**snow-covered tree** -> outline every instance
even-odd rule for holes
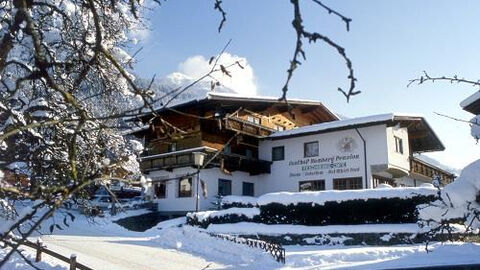
[[[442,189],[439,188],[438,199],[428,205],[423,205],[419,206],[419,215],[420,225],[429,228],[428,236],[434,237],[440,234],[446,234],[450,236],[454,233],[467,235],[472,234],[478,234],[480,229],[480,159],[463,168],[460,175],[454,182],[447,185]],[[426,82],[445,81],[452,83],[459,83],[468,84],[476,88],[480,87],[480,81],[468,80],[457,76],[449,77],[432,77],[424,71],[424,75],[419,78],[411,80],[409,84],[415,83],[422,84]],[[446,116],[456,121],[464,122],[469,124],[471,128],[471,135],[478,141],[480,137],[480,115],[477,115],[469,121]]]
[[[47,209],[24,231],[16,231],[19,244],[65,200],[95,181],[112,177],[124,179],[140,175],[136,157],[139,149],[137,143],[125,140],[115,129],[115,118],[124,112],[118,110],[123,107],[110,101],[132,98],[142,99],[142,106],[148,106],[150,97],[148,89],[137,88],[130,70],[133,59],[129,55],[127,46],[134,43],[135,33],[143,27],[142,14],[144,7],[143,1],[129,0],[0,0],[0,161],[1,170],[14,172],[8,175],[1,174],[0,193],[2,198],[30,199],[37,201],[33,206],[1,229],[0,239],[6,241],[11,238],[9,234],[38,212],[40,208]],[[11,209],[3,205],[1,210]],[[18,176],[25,180],[18,182]],[[0,264],[9,258],[10,254]]]

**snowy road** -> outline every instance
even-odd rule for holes
[[[42,239],[49,249],[53,250],[66,255],[74,252],[77,256],[78,261],[99,270],[124,270],[140,269],[145,270],[172,269],[201,269],[209,265],[208,269],[214,269],[225,268],[221,265],[208,262],[204,259],[193,255],[175,250],[165,249],[156,246],[146,238],[138,237],[104,237],[60,235],[43,236]]]
[[[286,264],[282,265],[274,261],[270,255],[257,249],[211,237],[197,228],[186,226],[179,228],[173,226],[182,220],[166,221],[145,232],[131,232],[107,219],[98,219],[94,223],[79,215],[75,222],[62,230],[55,230],[54,234],[40,236],[47,247],[66,256],[75,253],[79,262],[98,270],[102,270],[199,269],[286,270],[297,269],[386,269],[463,264],[480,264],[480,244],[462,243],[430,244],[432,252],[426,253],[424,244],[383,247],[355,246],[286,246]],[[43,228],[48,228],[48,224]]]
[[[257,249],[249,248],[245,246],[214,238],[193,228],[168,228],[179,223],[185,223],[184,219],[161,222],[156,227],[144,232],[135,232],[129,231],[107,219],[97,219],[93,222],[80,214],[71,225],[60,230],[55,230],[52,235],[47,232],[49,222],[45,223],[44,230],[45,235],[40,236],[47,248],[66,256],[76,253],[78,262],[82,263],[96,270],[133,270],[208,269],[269,269],[275,269],[281,267],[271,256]],[[36,241],[36,237],[32,237],[30,241]],[[58,214],[57,219],[62,218]]]

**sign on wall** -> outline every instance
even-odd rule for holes
[[[289,174],[290,177],[300,177],[305,176],[309,177],[313,176],[334,175],[338,175],[356,173],[360,173],[360,164],[359,166],[360,155],[358,152],[358,146],[355,140],[351,137],[343,137],[337,142],[334,153],[322,153],[317,157],[310,157],[293,160],[289,160],[288,164],[290,173]]]

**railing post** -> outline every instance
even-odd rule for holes
[[[70,266],[69,270],[76,270],[76,254],[72,254],[70,257]]]
[[[36,262],[40,262],[41,261],[42,253],[42,242],[40,238],[37,238],[37,240],[36,245],[37,243],[36,255],[35,260]]]

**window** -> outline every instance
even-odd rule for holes
[[[319,146],[318,141],[314,142],[308,142],[304,144],[304,157],[315,157],[319,155]]]
[[[272,148],[272,161],[275,161],[284,160],[284,146],[277,146]]]
[[[358,189],[362,189],[362,178],[360,177],[355,177],[351,178],[345,178],[333,179],[333,185],[335,190],[341,190]]]
[[[192,178],[183,178],[178,181],[179,185],[178,188],[178,197],[191,197],[193,193],[192,190]]]
[[[300,181],[299,184],[299,190],[300,192],[307,191],[316,191],[325,190],[325,181],[323,180],[313,180],[309,181]]]
[[[170,143],[168,146],[168,151],[171,152],[177,151],[177,143],[173,142],[174,143]]]
[[[244,182],[243,181],[242,188],[242,195],[245,196],[254,196],[254,183]]]
[[[372,175],[373,184],[373,188],[376,188],[378,185],[383,184],[387,184],[392,186],[393,187],[397,186],[396,185],[395,180],[390,178],[374,175]]]
[[[156,183],[154,187],[154,190],[156,198],[166,198],[166,181],[164,181],[162,182]]]
[[[248,115],[247,117],[247,121],[252,123],[260,125],[261,123],[261,119],[258,117],[256,117],[252,115]]]
[[[231,182],[233,181],[224,179],[219,179],[218,184],[218,195],[223,196],[231,195],[232,193],[231,186]]]
[[[396,136],[394,136],[395,142],[395,151],[398,153],[403,154],[403,140],[400,138]]]
[[[275,124],[274,127],[275,130],[278,131],[283,131],[287,129],[283,126]]]
[[[253,157],[253,153],[251,149],[246,149],[245,152],[245,156],[250,159]]]

